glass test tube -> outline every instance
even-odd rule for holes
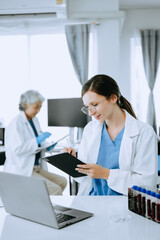
[[[137,213],[138,212],[137,205],[137,186],[135,185],[132,187],[133,191],[133,212]]]
[[[146,190],[147,189],[143,188],[141,190],[141,215],[145,217],[146,215]]]
[[[151,219],[151,195],[150,197],[151,191],[150,190],[146,190],[146,217],[149,219]]]
[[[150,196],[151,194],[151,218],[154,222],[155,220],[155,212],[156,202],[156,198],[155,197],[156,193],[155,192],[151,192]]]
[[[130,186],[130,188],[128,188],[128,208],[130,211],[134,211],[134,205],[133,194],[133,190]]]
[[[160,195],[158,192],[155,197],[156,197],[156,212],[155,216],[156,214],[155,219],[158,224],[159,222],[160,224]]]
[[[141,187],[137,187],[137,208],[138,212],[137,212],[140,216],[142,214],[141,203],[141,197],[142,199],[141,191]]]

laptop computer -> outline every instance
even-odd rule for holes
[[[0,196],[2,200],[5,210],[9,213],[16,216],[29,220],[45,225],[55,228],[59,229],[87,218],[91,217],[93,214],[91,213],[72,208],[68,208],[58,205],[53,206],[51,202],[45,182],[43,179],[34,177],[29,177],[8,173],[4,172],[0,172]]]

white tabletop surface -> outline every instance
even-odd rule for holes
[[[140,216],[129,211],[128,208],[128,201],[127,197],[119,196],[106,196],[102,197],[80,196],[75,197],[71,196],[63,196],[59,197],[57,196],[52,197],[53,202],[61,205],[74,207],[83,210],[89,211],[94,213],[94,216],[90,218],[74,224],[59,230],[26,220],[6,214],[4,208],[0,207],[0,240],[30,240],[35,239],[42,240],[71,240],[69,239],[82,240],[88,239],[95,240],[122,240],[120,239],[127,240],[133,239],[134,240],[160,240],[160,224],[158,224]]]

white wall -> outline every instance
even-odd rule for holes
[[[101,23],[97,28],[97,73],[101,74],[105,74],[109,75],[117,80],[118,80],[119,76],[119,20],[117,19],[109,19]]]
[[[119,0],[81,0],[67,0],[67,5],[68,17],[74,19],[72,18],[77,18],[77,16],[80,16],[80,18],[84,17],[85,14],[88,14],[85,16],[91,16],[95,17],[95,15],[100,14],[98,15],[101,16],[102,12],[109,11],[115,11],[119,9]],[[94,15],[92,15],[93,13]]]

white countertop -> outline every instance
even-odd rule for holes
[[[105,239],[112,240],[131,240],[129,239],[138,240],[159,240],[160,236],[160,225],[145,218],[133,213],[128,210],[128,198],[123,196],[99,196],[95,197],[89,196],[76,196],[78,197],[70,196],[55,196],[51,198],[54,203],[83,210],[89,211],[94,213],[94,216],[90,218],[74,224],[59,230],[26,220],[6,214],[4,208],[0,208],[0,240],[10,240],[14,239],[19,240],[30,240],[35,239],[42,240],[63,240],[61,239],[68,240],[72,239],[81,240],[89,239],[94,240],[101,240]]]

